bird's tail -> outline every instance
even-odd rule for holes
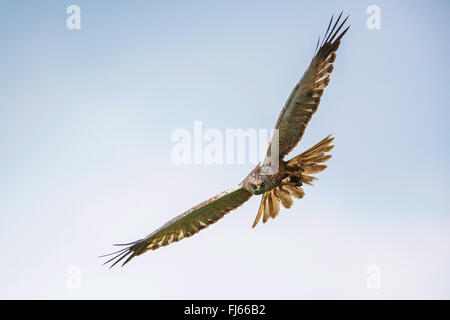
[[[316,174],[326,169],[328,167],[324,163],[328,161],[331,157],[331,154],[326,154],[333,149],[334,145],[330,144],[333,142],[334,138],[330,135],[325,138],[309,149],[297,156],[286,162],[288,172],[291,176],[299,178],[301,182],[312,185],[312,181],[318,179],[310,175]]]
[[[262,216],[264,224],[270,218],[274,218],[278,215],[280,208],[280,203],[288,210],[293,204],[292,198],[300,199],[304,197],[304,191],[302,187],[303,183],[310,185],[318,178],[311,176],[320,172],[328,168],[324,163],[330,159],[332,155],[326,154],[333,149],[334,145],[331,144],[335,138],[328,136],[312,147],[299,155],[286,162],[286,168],[288,175],[278,187],[266,192],[262,195],[259,209],[252,227],[255,227]]]

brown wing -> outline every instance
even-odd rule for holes
[[[349,27],[345,28],[341,33],[339,33],[347,20],[348,16],[338,27],[338,23],[343,13],[341,13],[330,31],[333,20],[332,16],[326,33],[318,51],[313,58],[308,68],[291,93],[283,108],[275,125],[275,129],[278,129],[279,147],[279,155],[280,159],[284,158],[298,143],[301,139],[304,133],[306,127],[312,116],[317,110],[324,88],[328,85],[336,56],[336,52],[340,44],[340,41],[347,31]],[[270,148],[269,146],[268,157],[270,154]],[[317,44],[319,46],[320,39]]]
[[[129,246],[110,255],[117,254],[104,264],[114,261],[111,267],[127,257],[122,266],[129,262],[134,257],[140,255],[149,250],[154,250],[158,248],[191,236],[221,219],[224,215],[240,206],[250,198],[252,194],[245,190],[241,184],[237,186],[219,194],[188,210],[180,215],[169,221],[161,227],[143,239],[124,245]]]

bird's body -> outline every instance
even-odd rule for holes
[[[252,170],[249,174],[240,184],[213,197],[186,211],[168,222],[145,238],[131,243],[125,244],[125,248],[116,252],[112,258],[106,262],[114,261],[113,266],[125,258],[124,264],[128,263],[132,258],[149,250],[153,250],[192,235],[216,222],[229,212],[240,206],[254,195],[261,195],[261,203],[253,227],[257,224],[261,217],[264,223],[270,218],[276,218],[280,210],[280,204],[288,209],[294,204],[292,198],[302,199],[304,195],[303,184],[311,185],[316,178],[312,175],[323,171],[327,166],[323,164],[330,159],[331,155],[327,154],[333,147],[332,143],[333,139],[330,135],[306,151],[288,160],[283,159],[300,141],[307,125],[312,116],[316,111],[325,88],[328,84],[340,42],[349,27],[340,32],[345,23],[347,18],[338,26],[342,13],[332,27],[333,17],[330,22],[322,42],[317,43],[316,53],[307,69],[293,90],[285,104],[275,125],[276,135],[272,137],[265,159]]]
[[[254,195],[259,195],[271,190],[279,185],[280,185],[281,181],[288,176],[286,164],[282,159],[278,164],[278,169],[275,173],[268,175],[263,173],[263,168],[261,164],[258,164],[247,176],[242,182],[244,189]]]

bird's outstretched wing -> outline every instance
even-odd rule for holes
[[[112,267],[122,260],[127,257],[122,266],[129,262],[135,256],[140,255],[148,250],[154,250],[158,248],[191,236],[221,219],[224,215],[240,206],[250,198],[252,194],[245,190],[241,184],[209,199],[179,215],[143,239],[123,245],[128,247],[111,254],[113,257],[105,263],[113,262]]]
[[[282,159],[296,146],[303,136],[306,127],[312,116],[317,110],[324,88],[328,85],[336,56],[336,52],[340,44],[341,39],[348,30],[349,26],[341,31],[347,21],[348,17],[339,24],[342,14],[342,12],[333,25],[333,17],[332,17],[322,42],[318,41],[315,54],[309,66],[291,93],[283,108],[275,125],[275,129],[278,129],[278,150],[280,159]],[[270,157],[270,152],[273,141],[270,142],[267,157]]]

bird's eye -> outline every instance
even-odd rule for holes
[[[263,182],[260,184],[255,185],[256,190],[257,189],[262,189],[260,188],[264,187],[264,182]]]

